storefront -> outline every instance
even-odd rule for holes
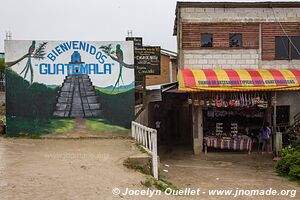
[[[284,106],[280,105],[281,113],[284,108],[289,107],[293,109],[293,113],[300,112],[300,107],[289,102],[288,97],[300,89],[300,70],[277,70],[273,69],[239,70],[216,69],[188,70],[179,70],[178,78],[179,84],[179,91],[185,91],[189,93],[188,103],[191,105],[193,118],[192,122],[193,130],[193,145],[194,153],[198,154],[206,147],[215,148],[225,150],[241,150],[249,152],[259,147],[259,140],[260,130],[264,124],[269,124],[272,128],[273,132],[277,133],[278,129],[276,129],[278,116],[276,116],[277,102],[277,93],[279,93],[281,101],[286,94],[286,103]],[[276,134],[273,134],[273,138],[275,142]]]

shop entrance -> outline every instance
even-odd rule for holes
[[[271,94],[266,92],[237,92],[233,93],[225,92],[213,92],[211,93],[198,93],[193,95],[193,106],[198,106],[202,109],[203,127],[204,147],[213,150],[211,149],[242,151],[248,151],[249,153],[253,150],[258,150],[259,146],[261,129],[263,125],[269,123],[271,119],[268,115],[268,109],[271,105],[269,100]]]
[[[183,147],[192,150],[193,139],[192,138],[192,123],[191,125],[192,117],[192,107],[187,102],[187,95],[182,94],[170,93],[167,92],[163,94],[163,101],[159,102],[153,102],[149,104],[149,111],[148,115],[149,119],[149,127],[156,129],[158,134],[158,146],[165,148],[170,149]]]

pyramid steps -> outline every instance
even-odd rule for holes
[[[101,105],[99,99],[99,97],[96,92],[95,88],[92,83],[88,75],[74,75],[74,74],[66,77],[58,93],[57,101],[55,110],[53,114],[54,117],[102,117]]]

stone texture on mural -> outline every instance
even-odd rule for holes
[[[66,77],[62,86],[58,94],[57,102],[56,104],[56,108],[53,115],[56,117],[101,117],[101,105],[99,101],[99,97],[96,92],[94,87],[88,75],[82,75],[84,74],[77,75],[73,74]]]

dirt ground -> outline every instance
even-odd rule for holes
[[[150,198],[146,196],[112,195],[112,189],[116,187],[123,193],[127,188],[135,190],[148,190],[140,183],[145,180],[147,176],[123,166],[123,162],[128,156],[140,154],[132,140],[123,139],[13,139],[0,138],[0,200],[15,200],[22,199],[29,200],[52,199],[56,200],[83,199],[93,200],[120,199],[204,199],[235,199],[239,200],[258,199],[291,199],[286,197],[277,198],[237,197],[211,196],[203,195],[178,197],[163,195]],[[202,190],[227,188],[232,189],[238,187],[242,189],[256,188],[265,189],[271,187],[275,189],[295,189],[299,190],[297,183],[289,181],[276,175],[273,170],[273,164],[270,160],[254,154],[250,156],[246,154],[214,153],[209,154],[207,161],[192,155],[188,152],[181,154],[173,152],[161,156],[161,170],[165,169],[169,172],[162,172],[165,179],[171,182],[180,189],[189,188],[198,188]],[[299,199],[299,195],[292,199]]]
[[[145,176],[139,173],[124,167],[122,163],[129,156],[138,153],[131,140],[111,139],[101,139],[95,140],[87,139],[81,140],[67,139],[58,139],[54,140],[50,139],[39,140],[25,139],[8,139],[0,138],[0,199],[5,200],[32,199],[36,200],[47,199],[53,199],[57,200],[70,199],[75,200],[80,199],[116,199],[112,194],[112,189],[116,187],[123,189],[127,187],[138,189],[143,187],[140,182],[145,180]]]
[[[184,148],[179,151],[174,151],[161,154],[161,170],[168,170],[168,172],[162,171],[164,177],[175,185],[180,188],[192,187],[193,188],[199,188],[203,191],[218,189],[231,189],[235,191],[237,188],[250,190],[261,189],[269,189],[271,188],[278,191],[285,190],[297,190],[295,198],[288,196],[265,196],[261,197],[255,196],[240,196],[235,198],[226,196],[206,196],[206,199],[219,199],[221,200],[236,199],[246,200],[251,199],[261,199],[266,200],[270,199],[275,200],[300,199],[300,185],[296,182],[289,181],[287,178],[277,176],[274,170],[275,165],[271,154],[259,154],[256,152],[249,155],[245,152],[209,152],[206,157],[204,154],[197,156],[192,155],[192,151]]]

